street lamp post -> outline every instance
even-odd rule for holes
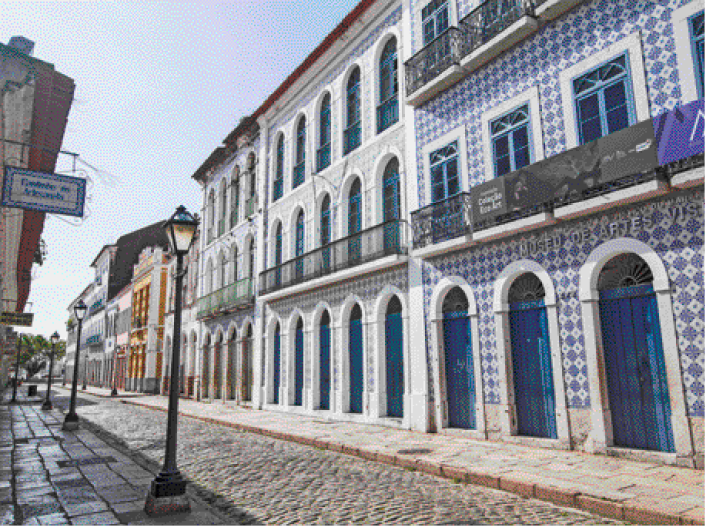
[[[53,370],[55,354],[55,348],[60,339],[58,332],[56,332],[50,337],[51,345],[50,366],[47,387],[46,397],[44,402],[41,408],[43,410],[53,410],[53,405],[50,398]]]
[[[15,376],[13,386],[13,393],[11,403],[16,403],[16,396],[18,385],[18,381],[19,381],[18,377],[20,361],[21,353],[21,347],[22,335],[19,335],[17,342],[17,353],[15,369]]]
[[[186,482],[178,470],[176,461],[179,383],[173,379],[178,377],[178,371],[180,363],[180,348],[182,285],[184,275],[183,266],[183,258],[188,252],[194,240],[199,220],[186,210],[184,206],[179,206],[174,214],[164,225],[172,250],[176,256],[175,297],[174,325],[172,338],[173,348],[171,359],[171,380],[169,384],[169,401],[167,417],[165,460],[161,471],[152,483],[145,504],[145,512],[151,515],[163,515],[190,511],[190,502],[185,494]]]
[[[81,298],[74,308],[75,315],[78,321],[77,338],[76,348],[74,362],[73,379],[71,391],[70,406],[69,411],[65,418],[62,429],[72,431],[78,428],[79,423],[79,419],[76,413],[76,402],[78,378],[79,363],[82,323],[87,311],[87,307]]]

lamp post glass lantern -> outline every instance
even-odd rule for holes
[[[73,379],[71,390],[71,394],[69,411],[65,418],[63,426],[63,430],[74,430],[78,428],[79,420],[76,411],[76,402],[79,364],[81,337],[82,323],[87,311],[87,307],[81,298],[74,308],[74,313],[78,322],[76,348],[74,360]]]
[[[179,206],[170,219],[163,224],[172,250],[176,257],[174,326],[172,338],[173,348],[171,355],[169,391],[169,401],[167,419],[165,457],[162,469],[152,483],[145,504],[145,511],[151,515],[161,515],[186,512],[190,510],[190,504],[185,494],[186,484],[177,467],[176,461],[179,382],[173,380],[179,377],[180,356],[182,284],[184,275],[183,258],[188,252],[193,243],[198,225],[198,219],[188,212],[184,206]]]
[[[55,349],[60,339],[58,332],[56,332],[50,337],[51,345],[50,364],[47,385],[46,397],[44,402],[41,408],[43,410],[49,410],[53,409],[53,405],[50,398],[52,379],[54,363],[55,353]]]

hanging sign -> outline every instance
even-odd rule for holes
[[[703,153],[705,144],[705,99],[700,99],[663,114],[653,119],[653,124],[658,150],[658,159],[661,166],[692,156]]]
[[[0,206],[11,207],[77,217],[83,217],[86,190],[86,179],[40,172],[13,167],[7,167],[2,187]]]
[[[6,325],[21,326],[25,326],[27,327],[32,326],[34,313],[22,313],[6,311],[0,313],[0,324]]]

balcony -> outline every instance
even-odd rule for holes
[[[362,265],[387,256],[407,255],[407,230],[405,221],[393,220],[325,245],[276,267],[263,271],[260,276],[260,294],[263,295],[306,282],[346,269]]]
[[[442,201],[431,204],[412,213],[411,217],[413,234],[413,248],[417,250],[434,245],[441,244],[447,241],[462,237],[466,237],[469,242],[472,235],[471,194],[463,192],[450,197]],[[458,244],[454,243],[452,247],[456,248]]]
[[[362,141],[361,132],[361,123],[360,121],[348,127],[344,132],[344,141],[343,150],[345,156],[360,146]]]
[[[427,101],[516,44],[538,29],[538,23],[534,16],[534,2],[530,0],[487,0],[471,12],[459,23],[459,27],[452,27],[426,46],[405,63],[407,94],[407,103],[417,106]]]
[[[405,63],[405,74],[407,94],[407,103],[417,106],[431,98],[441,91],[457,82],[464,74],[460,64],[463,54],[464,37],[458,28],[452,27],[432,41]]]
[[[240,308],[249,306],[254,302],[253,280],[249,277],[238,281],[198,299],[197,318],[198,320],[214,316],[222,312],[228,312]]]
[[[304,183],[305,177],[305,161],[302,161],[295,166],[293,172],[293,177],[292,182],[293,188],[297,188],[299,186]]]
[[[377,107],[377,133],[381,133],[399,120],[399,110],[398,97],[396,94],[388,100],[384,102]]]
[[[277,201],[279,199],[283,196],[283,185],[284,181],[282,176],[282,178],[275,179],[273,183],[273,201]]]
[[[87,337],[85,340],[85,344],[88,345],[95,345],[99,344],[103,342],[103,337],[101,334],[97,334]]]
[[[246,200],[245,205],[245,217],[249,217],[253,216],[256,212],[257,200],[256,196],[251,196],[250,198]]]
[[[316,170],[318,173],[330,166],[331,162],[331,143],[329,142],[317,149]]]

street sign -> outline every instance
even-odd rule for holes
[[[9,312],[7,311],[0,313],[0,324],[8,325],[21,326],[29,327],[32,326],[34,313],[27,313]]]
[[[14,167],[7,167],[0,200],[0,206],[12,207],[70,216],[82,217],[84,207],[86,191],[86,179],[33,171]]]

